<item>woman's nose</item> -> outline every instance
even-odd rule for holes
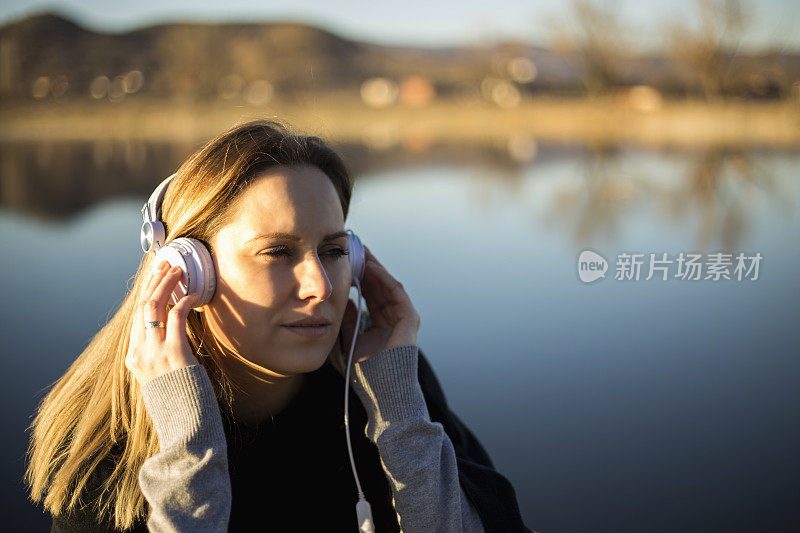
[[[299,285],[299,298],[304,300],[312,297],[323,301],[330,297],[333,288],[330,282],[326,271],[317,254],[311,254],[298,264],[296,268]]]

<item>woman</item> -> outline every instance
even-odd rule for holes
[[[158,244],[188,237],[209,255],[208,272],[215,283],[187,288],[188,273],[145,254],[122,306],[44,399],[34,422],[26,477],[33,498],[54,515],[53,531],[186,530],[222,531],[258,528],[270,530],[350,530],[356,525],[355,492],[366,494],[373,508],[367,519],[359,502],[358,520],[373,522],[377,531],[524,531],[512,486],[494,468],[478,441],[447,407],[438,382],[416,344],[420,319],[405,290],[366,248],[360,285],[374,324],[359,336],[348,368],[349,345],[359,323],[357,308],[350,299],[352,241],[344,229],[353,184],[340,158],[318,138],[296,135],[274,121],[242,124],[208,143],[183,164],[166,188],[156,218],[166,225],[166,235],[150,235]],[[354,468],[348,462],[341,394],[347,375],[354,389],[348,398]]]

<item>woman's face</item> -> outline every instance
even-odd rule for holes
[[[210,240],[217,277],[217,286],[213,298],[203,309],[207,327],[227,353],[240,356],[269,374],[290,375],[314,371],[324,363],[337,338],[349,294],[351,271],[347,255],[347,236],[344,232],[344,216],[336,190],[326,173],[313,166],[275,167],[264,172],[240,195],[232,209],[230,222]],[[290,327],[286,325],[308,318],[330,323],[317,337],[309,336],[313,328]]]

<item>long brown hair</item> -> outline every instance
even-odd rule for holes
[[[104,480],[100,492],[90,503],[99,518],[110,516],[118,529],[127,528],[147,514],[147,506],[138,484],[138,474],[145,460],[159,451],[158,439],[144,405],[139,385],[124,365],[132,322],[154,254],[145,254],[140,263],[129,290],[120,307],[43,399],[32,424],[25,481],[30,488],[30,498],[54,515],[72,511],[83,505],[89,478],[103,460],[114,451],[115,468]],[[325,172],[335,186],[346,220],[352,189],[352,180],[341,158],[319,138],[295,133],[283,124],[273,121],[254,121],[233,128],[208,142],[181,165],[164,198],[161,219],[167,227],[167,240],[189,236],[206,243],[227,221],[236,198],[262,171],[277,166],[312,165]],[[203,349],[204,323],[200,313],[191,310],[187,319],[187,336],[199,360],[209,374],[222,406],[230,405],[230,386],[215,351]],[[328,359],[341,371],[342,363],[336,345]]]

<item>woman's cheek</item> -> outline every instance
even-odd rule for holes
[[[352,276],[352,271],[347,256],[345,256],[340,259],[339,267],[337,271],[339,275],[339,279],[341,283],[344,288],[349,290],[351,284]]]

